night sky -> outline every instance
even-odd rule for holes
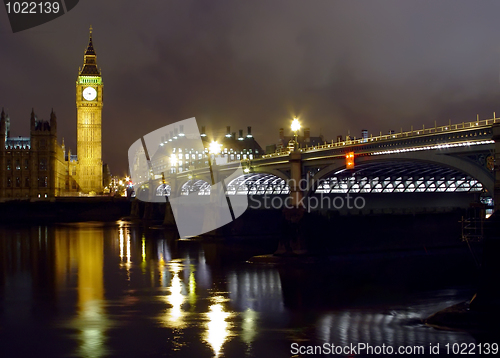
[[[222,136],[226,125],[231,125],[233,131],[252,126],[254,136],[263,147],[277,141],[279,127],[289,128],[292,117],[299,116],[303,126],[310,126],[312,135],[322,134],[329,140],[349,131],[357,137],[363,128],[372,133],[408,130],[412,124],[416,127],[448,124],[449,118],[454,122],[473,121],[478,113],[481,118],[491,118],[494,111],[500,113],[500,28],[499,23],[500,1],[377,1],[321,1],[291,0],[275,1],[107,0],[82,0],[73,10],[56,20],[32,29],[12,34],[5,10],[0,8],[0,105],[10,113],[12,136],[29,136],[29,115],[33,106],[39,118],[48,119],[52,106],[59,119],[59,141],[64,137],[67,146],[76,152],[76,125],[75,82],[88,40],[88,28],[92,25],[98,65],[102,70],[104,86],[103,135],[103,160],[109,164],[114,175],[123,175],[128,171],[127,152],[130,145],[141,136],[162,126],[195,116],[200,124]]]

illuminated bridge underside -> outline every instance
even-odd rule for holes
[[[290,190],[284,179],[283,179],[271,174],[257,173],[259,174],[247,174],[240,176],[229,183],[227,187],[227,195],[246,195],[289,194]]]
[[[203,180],[197,179],[192,179],[182,185],[181,191],[181,195],[189,195],[193,193],[197,193],[199,195],[210,195],[210,189],[211,185],[207,182]]]
[[[473,178],[457,170],[430,163],[408,162],[391,162],[358,164],[355,169],[350,170],[344,169],[334,173],[332,177],[320,181],[315,193],[364,193],[425,192],[481,192],[484,186]]]
[[[167,184],[162,184],[156,188],[156,196],[170,196],[171,192],[171,186]]]

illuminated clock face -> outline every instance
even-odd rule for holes
[[[88,87],[83,90],[83,96],[85,100],[90,101],[94,100],[96,98],[97,94],[96,90],[95,89],[91,87]]]

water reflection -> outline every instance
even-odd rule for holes
[[[329,272],[313,269],[305,270],[298,267],[282,269],[251,265],[233,259],[230,247],[201,241],[180,242],[163,230],[150,230],[121,223],[114,226],[87,224],[25,228],[0,228],[0,346],[14,346],[15,337],[23,335],[16,327],[28,328],[34,347],[44,346],[45,352],[18,344],[30,355],[87,357],[160,355],[214,357],[265,356],[288,356],[291,341],[345,345],[364,341],[373,345],[409,345],[472,342],[473,338],[465,333],[438,331],[422,325],[420,320],[439,308],[456,303],[458,292],[441,290],[441,295],[425,293],[422,300],[413,297],[399,306],[387,300],[388,294],[377,296],[374,292],[381,291],[362,274],[343,279],[353,266],[346,263]],[[51,354],[58,348],[60,354]]]
[[[282,312],[284,308],[280,276],[278,270],[271,268],[257,268],[249,267],[244,270],[233,271],[229,273],[228,280],[229,296],[233,305],[235,305],[238,311],[245,311],[249,309],[257,311],[272,312]]]
[[[108,352],[106,346],[106,331],[111,326],[104,307],[103,258],[104,236],[102,227],[80,225],[77,231],[70,227],[56,229],[55,234],[56,269],[59,290],[71,282],[72,278],[76,275],[78,299],[77,306],[77,316],[70,322],[69,326],[79,331],[78,338],[80,343],[77,354],[89,357],[102,357]],[[121,230],[120,237],[124,237]]]
[[[206,333],[203,338],[209,343],[215,353],[215,357],[219,357],[223,345],[228,339],[230,335],[230,329],[231,327],[228,320],[231,316],[230,312],[226,311],[223,304],[227,300],[220,296],[212,297],[213,304],[209,306],[209,311],[207,315]]]
[[[243,313],[242,329],[241,338],[250,348],[252,343],[255,339],[258,331],[257,326],[257,322],[259,314],[255,311],[248,307]]]
[[[167,266],[169,269],[169,271],[172,275],[169,288],[168,287],[169,295],[165,298],[171,307],[167,309],[166,316],[166,322],[165,322],[168,327],[179,328],[183,328],[185,324],[184,319],[185,313],[182,306],[186,298],[186,289],[184,283],[180,280],[179,274],[182,269],[182,265],[177,262],[172,262]]]
[[[375,346],[389,345],[395,347],[403,345],[410,346],[425,346],[450,343],[471,343],[475,340],[467,334],[462,332],[443,331],[431,329],[421,323],[421,319],[427,316],[426,306],[422,305],[408,309],[399,309],[386,312],[378,312],[370,310],[349,310],[324,314],[318,321],[317,328],[317,336],[319,341],[323,343],[331,343],[341,346],[363,342],[367,342]]]

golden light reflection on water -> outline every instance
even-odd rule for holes
[[[141,246],[142,250],[141,249],[142,257],[142,261],[145,262],[146,260],[146,250],[145,241],[145,237],[143,234],[142,239],[142,244]]]
[[[132,265],[131,258],[131,239],[130,232],[128,228],[120,227],[119,230],[119,236],[120,256],[120,260],[122,265],[126,267],[127,273],[127,278],[130,282],[130,270]]]
[[[56,268],[59,287],[65,285],[72,272],[77,271],[78,282],[77,286],[78,298],[78,314],[72,321],[70,325],[79,331],[78,337],[79,341],[78,355],[88,357],[100,357],[107,354],[105,333],[110,325],[104,306],[103,263],[103,229],[99,227],[87,227],[83,226],[76,229],[70,228],[57,229],[55,238],[56,256]]]
[[[183,307],[184,303],[185,303],[187,294],[185,285],[180,278],[180,273],[184,268],[182,264],[176,261],[165,263],[160,259],[159,264],[160,281],[163,287],[167,285],[167,276],[171,275],[171,279],[167,288],[167,295],[163,297],[169,306],[160,318],[160,322],[166,327],[179,329],[184,328],[186,324],[185,319],[186,313]]]
[[[257,325],[258,313],[250,308],[247,308],[243,313],[242,330],[241,337],[242,341],[249,345],[254,341],[257,334]]]
[[[189,300],[191,311],[195,311],[197,297],[196,292],[196,282],[194,272],[194,265],[191,265],[191,270],[189,278]]]
[[[169,265],[170,271],[173,275],[169,289],[170,293],[167,298],[167,302],[172,306],[167,312],[167,319],[172,326],[176,328],[180,328],[184,326],[183,318],[185,314],[182,310],[182,305],[185,301],[185,297],[183,294],[183,284],[179,276],[179,271],[180,273],[182,267],[179,263],[173,262]]]
[[[216,302],[209,307],[209,311],[206,315],[208,319],[206,325],[207,330],[204,336],[204,338],[210,345],[214,352],[216,358],[220,355],[223,344],[227,341],[230,335],[230,323],[226,320],[232,316],[231,312],[226,312],[222,303],[226,300],[221,296],[217,296],[212,299]]]

